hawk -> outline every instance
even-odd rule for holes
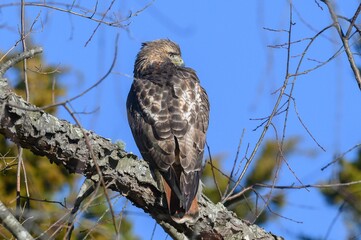
[[[179,46],[167,38],[143,43],[140,51],[137,55],[134,68],[134,79],[127,100],[128,121],[134,138],[143,158],[148,162],[155,177],[160,175],[162,185],[165,193],[170,216],[177,223],[189,222],[194,223],[198,219],[199,211],[197,198],[202,170],[202,164],[206,134],[209,118],[209,103],[207,94],[201,86],[198,78],[194,70],[184,66]]]

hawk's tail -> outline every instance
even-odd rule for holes
[[[180,224],[187,222],[190,223],[195,223],[197,220],[199,216],[199,208],[197,196],[193,199],[188,210],[184,208],[184,204],[181,203],[181,201],[175,193],[170,187],[167,182],[163,179],[163,183],[164,189],[166,196],[168,208],[172,220]]]

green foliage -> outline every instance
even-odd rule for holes
[[[35,155],[24,148],[22,156],[24,167],[21,171],[21,189],[20,194],[22,197],[20,206],[23,210],[22,219],[27,218],[31,212],[37,212],[39,217],[31,219],[35,224],[44,227],[44,230],[50,226],[49,221],[52,222],[56,221],[55,216],[57,212],[64,211],[59,204],[50,203],[43,200],[51,198],[65,187],[73,183],[76,179],[75,175],[69,175],[65,169],[55,165],[50,164],[46,158]],[[30,92],[30,102],[38,106],[43,106],[53,103],[53,100],[65,93],[65,89],[60,87],[56,83],[52,83],[61,70],[50,66],[39,69],[38,66],[43,66],[43,60],[41,54],[28,60],[28,80]],[[1,158],[0,167],[0,186],[1,200],[10,208],[15,208],[16,198],[16,181],[18,157],[19,151],[16,145],[0,136],[0,154]],[[20,96],[25,97],[25,86],[23,80],[22,64],[20,63],[13,68],[19,78],[13,83],[14,91]],[[26,201],[27,192],[25,182],[27,182],[29,194],[32,199],[37,199],[43,201],[32,200]],[[0,227],[0,233],[6,236],[10,237],[9,233]],[[33,228],[32,233],[36,235],[42,232],[40,229]],[[56,108],[47,110],[52,114],[56,114]],[[23,172],[27,172],[25,180]]]
[[[360,183],[356,184],[353,184],[341,186],[337,186],[330,188],[324,188],[320,189],[321,192],[325,199],[330,205],[339,207],[339,211],[343,212],[345,224],[348,227],[350,240],[351,239],[356,236],[361,236],[361,192]],[[345,159],[340,159],[338,169],[336,173],[334,174],[335,178],[332,182],[346,183],[350,183],[360,181],[361,177],[361,149],[359,148],[357,155],[355,159],[350,161]]]
[[[241,196],[233,200],[227,201],[225,204],[227,208],[233,211],[241,218],[257,222],[258,224],[270,220],[274,214],[269,211],[265,211],[259,212],[265,202],[273,212],[279,211],[285,204],[285,197],[283,193],[275,191],[269,196],[263,197],[263,192],[255,186],[258,184],[267,184],[271,185],[276,173],[282,162],[281,156],[285,157],[294,152],[299,141],[296,137],[285,142],[282,153],[280,151],[279,143],[276,141],[267,141],[262,149],[258,158],[254,160],[253,167],[252,169],[249,168],[245,179],[240,183],[245,187],[243,188],[239,187],[235,190],[234,194],[240,193],[245,188],[254,186],[249,191],[245,191]],[[216,181],[219,188],[222,193],[226,190],[228,182],[228,174],[223,174],[215,169],[220,169],[220,166],[222,159],[221,157],[214,157],[212,163],[214,167],[212,172],[212,168],[210,164],[207,164],[204,170],[202,179],[205,185],[204,192],[213,202],[219,202],[221,197],[214,181]],[[228,189],[231,189],[237,180],[233,178]]]

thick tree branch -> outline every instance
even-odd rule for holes
[[[5,63],[6,67],[0,66],[0,77],[0,133],[14,142],[38,155],[45,156],[53,163],[64,166],[71,173],[81,174],[97,183],[99,179],[93,160],[97,161],[105,182],[109,188],[124,195],[135,205],[151,215],[174,239],[282,239],[266,232],[261,228],[239,219],[233,212],[229,211],[220,203],[214,204],[204,196],[200,198],[200,217],[196,225],[177,224],[171,220],[167,211],[166,204],[163,199],[163,194],[158,188],[150,173],[148,164],[144,161],[138,160],[136,156],[126,152],[108,139],[102,137],[92,132],[80,128],[64,120],[60,120],[25,101],[10,89],[3,75],[9,63]],[[91,158],[83,133],[86,134],[96,159]],[[21,57],[31,57],[38,51],[30,50],[29,53],[25,53]]]

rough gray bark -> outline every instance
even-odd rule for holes
[[[38,48],[20,55],[10,63],[6,63],[0,67],[0,133],[14,142],[38,155],[45,156],[53,163],[64,166],[71,173],[82,174],[95,182],[99,182],[99,176],[93,161],[96,161],[101,171],[104,181],[109,188],[124,195],[135,205],[151,215],[174,239],[281,239],[257,226],[246,222],[238,218],[233,212],[229,211],[220,203],[214,204],[203,195],[200,199],[200,217],[196,225],[177,224],[169,217],[162,193],[158,188],[150,173],[148,164],[144,161],[138,159],[135,155],[126,152],[108,139],[102,137],[90,131],[82,129],[65,121],[48,114],[19,97],[12,91],[3,75],[6,70],[16,62],[26,57],[30,57],[42,50]],[[89,151],[83,132],[87,135],[93,154]],[[93,155],[98,159],[91,159]]]

